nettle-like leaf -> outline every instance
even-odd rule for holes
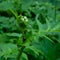
[[[26,53],[36,57],[39,56],[39,51],[33,46],[27,46],[25,49],[25,51]]]
[[[2,43],[8,41],[9,38],[4,34],[0,34],[0,43]],[[4,37],[4,38],[3,39],[3,37]]]
[[[23,53],[22,52],[21,60],[28,60],[28,58],[27,54]]]
[[[10,9],[15,9],[13,5],[10,1],[8,2],[9,1],[4,1],[0,3],[0,11],[8,11]]]
[[[9,43],[5,44],[4,43],[0,43],[0,58],[2,56],[6,58],[4,59],[11,58],[9,57],[15,58],[17,56],[18,50],[16,45],[14,44]]]
[[[16,37],[21,37],[22,35],[23,34],[13,33],[6,33],[7,36]]]
[[[17,23],[14,17],[8,18],[8,17],[2,17],[2,16],[0,17],[0,27],[3,27],[1,28],[3,30],[4,29],[8,31],[10,30],[10,31],[17,30],[18,28],[17,27],[18,27]],[[15,27],[13,28],[13,27]],[[7,29],[8,29],[8,30]],[[6,32],[6,31],[5,32]]]
[[[41,55],[45,56],[46,59],[48,60],[48,59],[53,59],[55,57],[55,54],[54,53],[55,53],[55,49],[54,52],[53,52],[52,48],[53,48],[54,44],[51,43],[48,39],[44,38],[39,40],[38,42],[33,42],[33,45],[35,48],[38,49],[39,51],[41,51],[41,52],[39,52]],[[53,56],[49,54],[49,50],[51,54],[53,54]],[[49,57],[48,55],[50,55]],[[49,58],[47,59],[47,58]],[[42,52],[42,53],[41,52]],[[52,52],[53,52],[53,53]],[[54,57],[53,56],[54,56]]]

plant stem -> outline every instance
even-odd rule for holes
[[[17,57],[17,60],[20,60],[22,53],[25,47],[24,45],[22,48],[21,46],[21,51],[20,49]]]
[[[17,60],[20,60],[21,58],[21,56],[25,47],[26,46],[21,46],[21,49],[19,49],[19,53],[18,52]],[[24,38],[24,34],[26,33],[22,32],[23,33],[23,37],[22,41],[23,39],[23,45],[25,40]],[[19,48],[19,46],[17,47]]]

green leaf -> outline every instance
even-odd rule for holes
[[[0,3],[0,11],[8,11],[9,9],[13,9],[14,10],[15,9],[13,5],[10,1],[8,2],[9,1],[4,1]]]
[[[22,35],[23,34],[15,33],[6,33],[7,36],[16,37],[21,37]]]
[[[28,58],[27,54],[24,53],[23,52],[20,60],[28,60]]]
[[[33,46],[26,46],[25,51],[26,52],[31,55],[35,56],[36,58],[39,54],[39,51]]]
[[[17,47],[15,44],[7,43],[9,44],[0,43],[0,54],[1,52],[0,57],[3,56],[7,59],[8,58],[10,57],[15,58],[16,57],[18,52]]]

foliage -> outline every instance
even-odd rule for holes
[[[54,2],[51,0],[52,2],[51,4],[51,2],[46,2],[48,1],[43,2],[42,0],[29,0],[31,1],[27,0],[0,0],[0,60],[60,60],[60,11],[58,11],[59,9],[59,5],[57,8],[56,6],[52,4],[52,3]]]

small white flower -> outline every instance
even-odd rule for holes
[[[22,21],[24,21],[24,18],[21,18]]]
[[[27,22],[28,22],[28,19],[24,20]]]
[[[25,16],[24,15],[24,19],[27,23],[28,22],[28,18]]]
[[[26,15],[25,17],[24,15],[24,19],[27,19]]]
[[[21,21],[26,22],[28,22],[28,18],[25,16],[21,16]]]

